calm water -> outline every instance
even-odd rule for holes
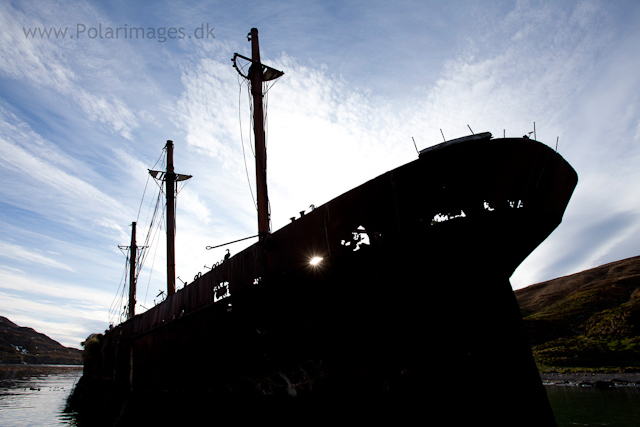
[[[48,426],[75,426],[75,414],[65,412],[66,401],[74,386],[82,374],[82,367],[72,366],[22,366],[2,365],[0,369],[0,427]]]
[[[45,366],[33,367],[18,367],[0,364],[0,427],[47,426],[77,426],[76,413],[65,411],[67,399],[82,374],[82,368]],[[594,388],[547,386],[546,389],[559,427],[591,426],[640,427],[640,388],[632,387],[621,387],[602,390]]]
[[[559,427],[591,426],[634,427],[640,426],[640,387],[618,387],[603,389],[591,387],[546,386],[547,394]]]

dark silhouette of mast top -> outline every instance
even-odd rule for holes
[[[253,100],[253,115],[256,157],[256,176],[258,223],[258,230],[261,241],[270,233],[270,217],[266,174],[267,163],[264,123],[263,98],[263,82],[277,79],[285,73],[261,64],[258,34],[257,28],[252,28],[247,38],[251,42],[252,58],[250,59],[236,53],[232,60],[238,73],[250,82],[251,92]],[[248,73],[244,75],[235,61],[239,57],[251,62]]]
[[[174,171],[173,156],[173,141],[168,140],[165,147],[167,151],[167,168],[166,172],[149,170],[149,173],[155,178],[166,183],[165,187],[167,207],[167,221],[166,225],[167,235],[167,298],[175,293],[175,231],[176,227],[175,218],[175,207],[176,185],[177,182],[190,179],[191,175],[176,174]]]

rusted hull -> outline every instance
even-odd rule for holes
[[[175,390],[207,392],[226,402],[265,401],[319,403],[325,408],[346,405],[373,416],[381,411],[412,413],[452,411],[467,420],[488,419],[495,425],[554,425],[554,421],[522,327],[522,319],[508,280],[516,266],[558,226],[578,179],[576,173],[563,158],[544,145],[528,139],[485,139],[456,144],[422,155],[420,159],[378,177],[342,195],[272,234],[263,244],[253,245],[182,289],[161,304],[113,329],[103,338],[102,357],[85,366],[85,377],[141,391]],[[308,261],[316,255],[324,259],[314,268]]]

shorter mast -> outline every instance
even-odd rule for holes
[[[136,236],[136,222],[132,222],[132,229],[130,251],[130,262],[129,283],[129,302],[128,319],[132,319],[135,315],[136,293],[136,259],[137,255]]]

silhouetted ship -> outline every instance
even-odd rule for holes
[[[84,380],[143,393],[171,391],[209,397],[212,407],[238,404],[242,408],[304,408],[304,413],[327,414],[340,408],[352,415],[374,419],[381,415],[436,418],[444,414],[448,425],[487,419],[492,425],[556,425],[522,327],[522,318],[508,279],[514,270],[560,223],[578,179],[575,171],[555,150],[527,137],[494,139],[487,132],[441,143],[421,151],[417,160],[387,172],[298,217],[280,230],[269,232],[266,205],[266,178],[258,123],[256,133],[260,241],[224,261],[177,292],[170,290],[165,301],[113,328],[101,338],[100,352],[85,364]],[[246,76],[256,88],[262,88],[261,80],[280,73],[261,64],[257,55],[257,30],[252,29],[253,64]],[[254,105],[262,104],[262,90],[254,91]]]

